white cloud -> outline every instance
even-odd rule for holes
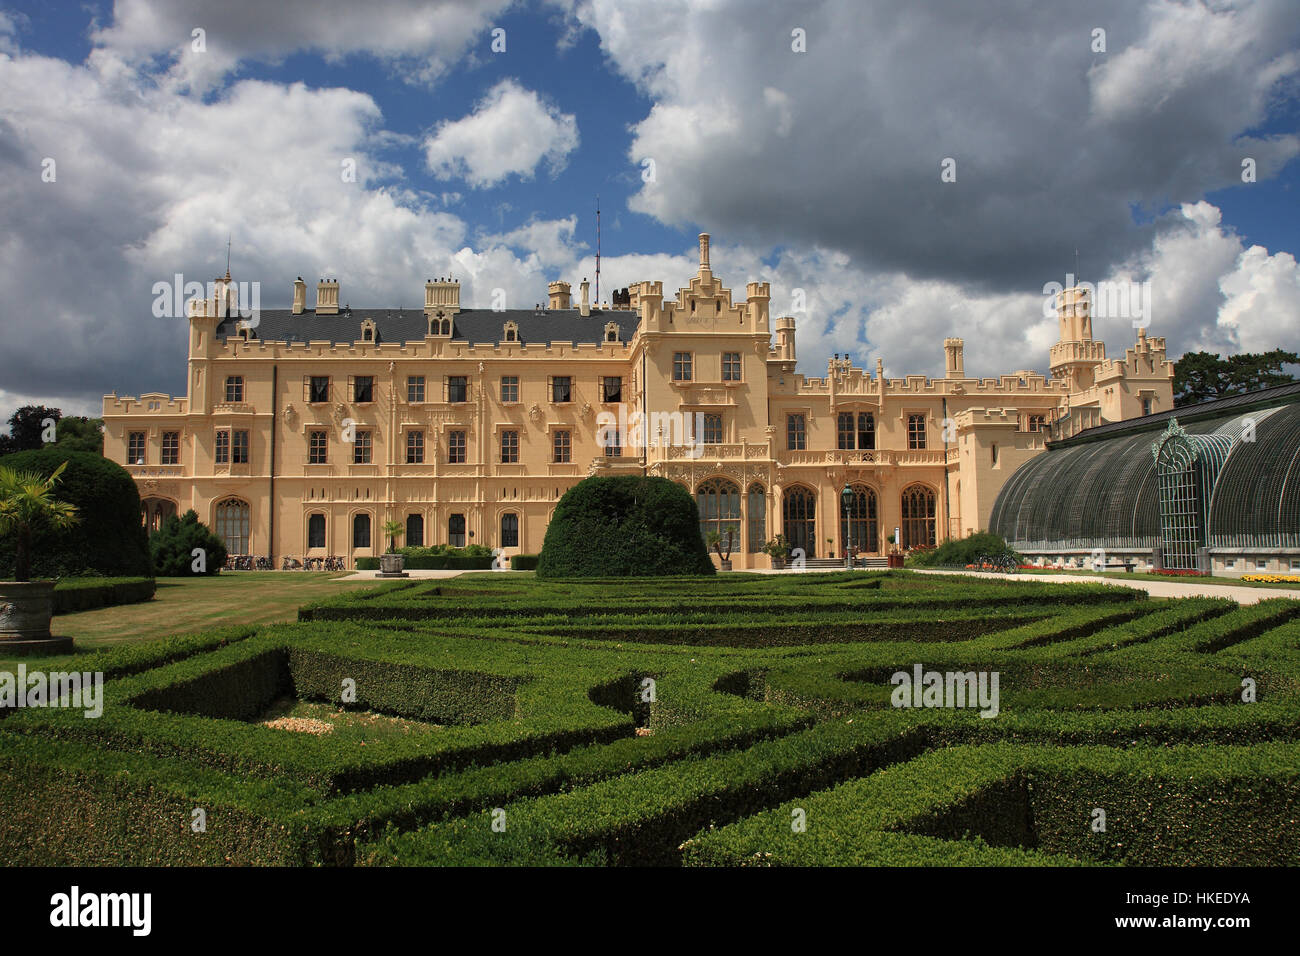
[[[577,148],[579,140],[576,118],[543,101],[536,92],[525,89],[512,80],[503,80],[491,89],[470,114],[458,120],[444,122],[424,141],[427,168],[439,179],[461,178],[474,188],[485,188],[502,182],[513,175],[525,180],[532,179],[539,165],[545,162],[553,175],[563,169],[570,152]]]
[[[95,32],[92,59],[104,71],[130,72],[135,67],[163,63],[167,69],[165,84],[181,89],[207,90],[220,82],[243,61],[280,62],[288,53],[314,51],[336,61],[361,52],[386,60],[399,75],[414,82],[431,82],[478,44],[486,51],[494,19],[512,4],[508,0],[298,0],[116,0],[111,24]],[[194,51],[194,29],[204,30],[204,51]]]

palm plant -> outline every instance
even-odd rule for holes
[[[395,542],[396,537],[404,532],[404,527],[399,521],[391,520],[384,523],[382,530],[389,540],[388,552],[392,553],[396,551]]]
[[[14,535],[16,539],[15,562],[15,581],[28,582],[31,576],[32,540],[34,531],[41,527],[63,529],[71,526],[77,519],[77,506],[55,499],[53,489],[68,464],[64,461],[48,478],[35,471],[20,471],[0,465],[0,536]]]

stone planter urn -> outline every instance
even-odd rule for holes
[[[52,637],[50,628],[53,606],[54,580],[21,582],[0,581],[0,654],[59,653],[73,650],[72,638]]]
[[[405,555],[395,552],[391,552],[380,555],[380,577],[408,577],[404,570]]]
[[[891,553],[887,555],[888,567],[892,569],[897,568],[902,569],[904,566],[905,555],[901,553]]]
[[[771,556],[771,568],[775,570],[785,569],[785,560],[783,557]]]
[[[727,559],[720,559],[721,566],[721,570],[728,572],[732,570],[732,564],[731,560]]]

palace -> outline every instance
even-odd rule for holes
[[[645,281],[614,292],[610,303],[591,303],[585,278],[575,308],[568,281],[550,282],[547,305],[524,311],[461,308],[459,284],[450,277],[426,282],[424,309],[339,308],[339,281],[321,279],[312,310],[301,277],[294,284],[291,310],[263,310],[244,320],[229,272],[213,286],[214,295],[189,302],[188,396],[104,397],[105,455],[125,466],[138,482],[146,524],[192,507],[226,542],[231,552],[272,558],[341,556],[349,563],[384,551],[383,524],[399,521],[404,545],[483,544],[512,554],[539,552],[552,511],[565,491],[588,475],[649,474],[679,481],[697,497],[703,531],[731,533],[736,568],[768,567],[762,545],[779,532],[812,557],[884,554],[896,529],[901,548],[925,546],[985,528],[1003,482],[1051,439],[1071,437],[1082,429],[1172,409],[1172,369],[1162,339],[1139,334],[1123,358],[1112,359],[1092,336],[1089,292],[1072,287],[1056,297],[1061,340],[1050,350],[1050,377],[1024,370],[984,379],[965,376],[961,338],[944,339],[945,375],[886,378],[880,358],[873,373],[835,355],[822,378],[796,373],[795,318],[769,316],[770,284],[751,281],[739,302],[710,269],[708,234],[700,236],[698,274],[667,300],[661,282]]]

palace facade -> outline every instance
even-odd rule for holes
[[[459,283],[449,278],[427,281],[424,309],[340,308],[338,280],[320,280],[312,310],[302,278],[293,283],[293,307],[242,318],[230,273],[215,282],[214,295],[189,302],[188,395],[105,396],[105,455],[123,465],[137,480],[147,525],[193,507],[235,553],[282,558],[341,556],[349,563],[384,551],[383,524],[402,524],[401,545],[483,544],[511,554],[539,552],[552,511],[566,490],[589,475],[650,474],[680,482],[698,498],[702,528],[731,534],[735,567],[768,567],[762,545],[779,532],[812,557],[886,553],[896,528],[902,548],[925,546],[985,528],[1003,481],[1056,437],[1171,408],[1173,367],[1162,339],[1139,334],[1123,358],[1107,359],[1104,344],[1092,338],[1089,293],[1069,288],[1056,297],[1061,340],[1050,351],[1050,377],[1024,369],[985,379],[966,377],[961,338],[944,339],[945,376],[886,378],[880,358],[872,372],[835,355],[822,378],[796,373],[795,318],[769,316],[770,284],[752,281],[738,302],[710,269],[708,235],[700,235],[699,273],[667,300],[661,282],[641,282],[614,293],[611,303],[591,304],[585,278],[574,306],[567,281],[550,282],[547,304],[523,311],[461,308]]]

